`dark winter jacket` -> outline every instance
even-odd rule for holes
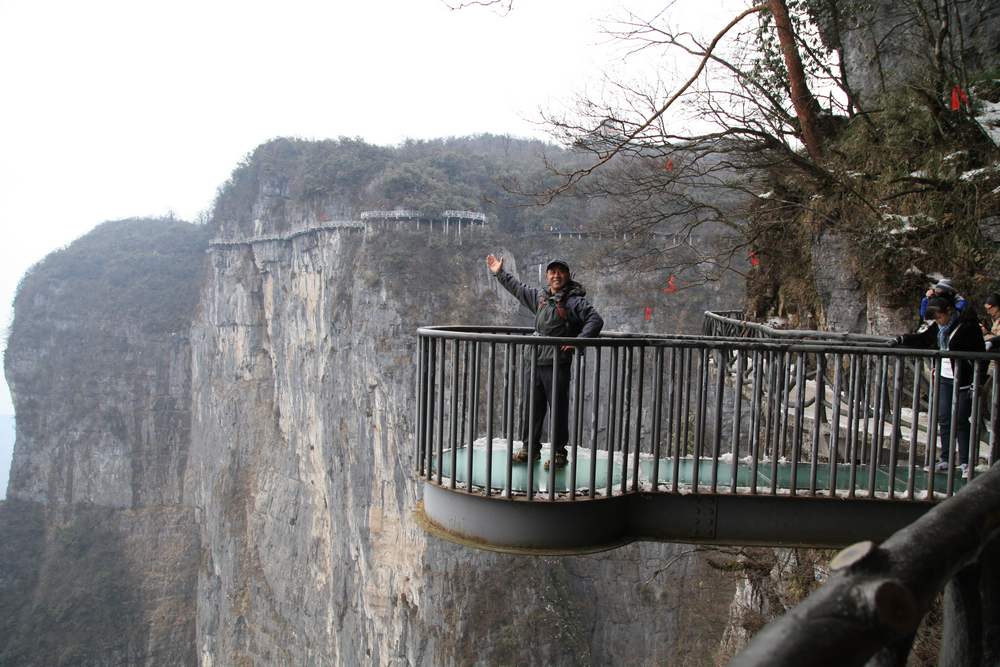
[[[522,283],[502,269],[494,275],[501,285],[535,315],[535,329],[539,336],[597,338],[605,322],[585,297],[587,292],[579,283],[570,280],[562,290],[555,294],[550,294],[547,289],[541,289],[530,287]],[[538,364],[552,365],[552,348],[544,345],[539,351]],[[560,351],[559,356],[560,363],[569,363],[572,354]]]
[[[984,340],[977,321],[973,318],[961,317],[947,335],[946,346],[948,351],[959,352],[985,352]],[[904,347],[935,349],[939,349],[938,335],[939,327],[938,323],[933,323],[921,332],[899,336],[899,344]],[[973,362],[969,360],[947,359],[941,363],[951,363],[954,376],[960,387],[970,385],[973,379]]]

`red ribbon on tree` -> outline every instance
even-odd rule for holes
[[[752,267],[758,267],[760,264],[760,260],[755,251],[751,251],[749,255],[749,260]]]
[[[673,273],[668,277],[667,286],[662,290],[666,293],[671,294],[677,292],[676,277]]]
[[[963,103],[969,109],[970,103],[967,93],[957,84],[953,86],[951,93],[951,105],[950,107],[952,111],[958,111],[961,107]]]
[[[668,159],[665,164],[665,169],[668,171],[673,171],[674,168],[674,164],[672,159]]]
[[[644,317],[645,321],[650,321],[652,318],[652,309],[649,305],[645,307]]]

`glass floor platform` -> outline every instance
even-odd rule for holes
[[[780,459],[775,469],[771,461],[757,462],[756,478],[758,494],[770,494],[776,471],[775,491],[786,496],[792,486],[793,463]],[[717,463],[710,458],[702,458],[698,463],[697,484],[701,492],[711,488],[714,466],[717,490],[721,493],[731,493],[733,472],[731,458],[720,458]],[[508,453],[506,442],[497,441],[492,449],[490,486],[494,494],[504,493],[507,487],[506,472]],[[577,453],[575,484],[577,494],[587,494],[591,485],[591,450],[580,448]],[[472,446],[472,486],[486,487],[487,451],[484,443]],[[535,493],[548,493],[549,472],[543,468],[551,450],[543,444],[541,460],[532,463],[532,485]],[[599,449],[594,467],[594,486],[598,495],[606,495],[609,477],[607,452]],[[690,490],[694,483],[695,464],[692,457],[683,457],[676,462],[678,491]],[[640,491],[652,491],[654,460],[649,454],[642,454],[639,461],[637,486]],[[528,487],[528,463],[512,463],[510,484],[512,494],[525,494]],[[736,487],[738,493],[749,493],[753,475],[752,462],[742,458],[736,465]],[[660,458],[657,468],[658,489],[662,491],[672,488],[675,462],[672,457]],[[795,465],[795,486],[797,493],[810,494],[812,465],[806,461]],[[871,494],[868,463],[855,466],[854,495],[863,497]],[[456,468],[455,483],[464,486],[467,482],[469,447],[463,446],[455,452]],[[846,496],[851,488],[851,465],[839,462],[836,467],[837,496]],[[832,470],[828,461],[817,464],[815,487],[818,494],[828,495]],[[875,496],[887,497],[891,478],[888,464],[875,468]],[[555,471],[554,492],[562,494],[570,493],[572,463]],[[893,486],[895,496],[906,495],[910,470],[907,462],[897,466]],[[623,458],[617,451],[611,464],[610,480],[613,494],[622,488]],[[925,497],[930,474],[918,466],[914,479],[914,496]],[[944,494],[948,487],[947,472],[933,473],[935,495]],[[443,453],[442,477],[451,478],[452,454],[450,448]],[[634,455],[630,455],[627,468],[627,489],[633,488]],[[967,482],[956,469],[953,480],[955,492]],[[432,470],[437,477],[437,455],[431,459]],[[514,452],[520,448],[520,443],[515,442]]]

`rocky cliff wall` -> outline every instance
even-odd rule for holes
[[[286,662],[292,664],[350,663],[360,658],[379,664],[703,664],[709,661],[726,615],[724,601],[713,610],[709,598],[727,599],[727,583],[717,587],[705,565],[679,545],[637,545],[596,556],[544,560],[474,551],[430,538],[412,520],[420,488],[412,476],[415,328],[426,323],[506,324],[517,320],[516,303],[487,276],[482,263],[486,252],[502,252],[515,273],[536,250],[481,232],[462,238],[387,230],[379,233],[320,232],[285,242],[273,241],[215,248],[192,337],[193,366],[192,445],[184,496],[205,511],[201,537],[207,551],[199,591],[199,651],[203,664]],[[598,279],[592,267],[581,265],[578,273],[613,326],[638,305]],[[572,258],[574,242],[547,249]],[[679,562],[664,575],[655,574],[674,558]]]
[[[236,225],[218,216],[211,230],[169,221],[127,221],[103,226],[34,269],[20,289],[4,370],[14,391],[18,433],[9,501],[0,505],[0,543],[11,549],[0,598],[0,657],[25,664],[473,664],[711,664],[733,588],[688,546],[640,544],[597,555],[568,558],[528,558],[469,550],[429,537],[412,520],[421,489],[411,474],[416,327],[431,323],[527,324],[531,318],[487,274],[482,259],[489,251],[505,255],[508,268],[533,283],[538,265],[553,255],[568,257],[613,330],[697,331],[703,307],[731,307],[740,286],[668,294],[638,278],[611,276],[600,260],[608,251],[590,242],[545,236],[513,238],[484,231],[461,237],[400,230],[296,232],[338,203],[297,201],[251,168],[246,182],[231,183],[221,200],[247,219]],[[293,240],[207,246],[209,235],[242,238],[258,234],[294,236]]]

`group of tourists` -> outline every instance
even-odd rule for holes
[[[986,318],[981,321],[974,306],[958,292],[949,279],[941,279],[927,290],[920,303],[920,317],[927,324],[914,333],[897,336],[891,344],[905,347],[935,349],[953,352],[982,352],[993,348],[995,338],[1000,332],[1000,294],[990,294],[985,301]],[[937,422],[941,442],[940,457],[933,467],[937,471],[947,471],[951,465],[950,443],[954,432],[958,447],[959,463],[962,474],[968,477],[973,385],[975,378],[975,368],[972,359],[943,359],[940,367],[939,388],[937,396]],[[952,419],[954,396],[957,403],[954,423]],[[980,381],[984,382],[988,376],[981,372]],[[989,373],[997,372],[995,362]]]

